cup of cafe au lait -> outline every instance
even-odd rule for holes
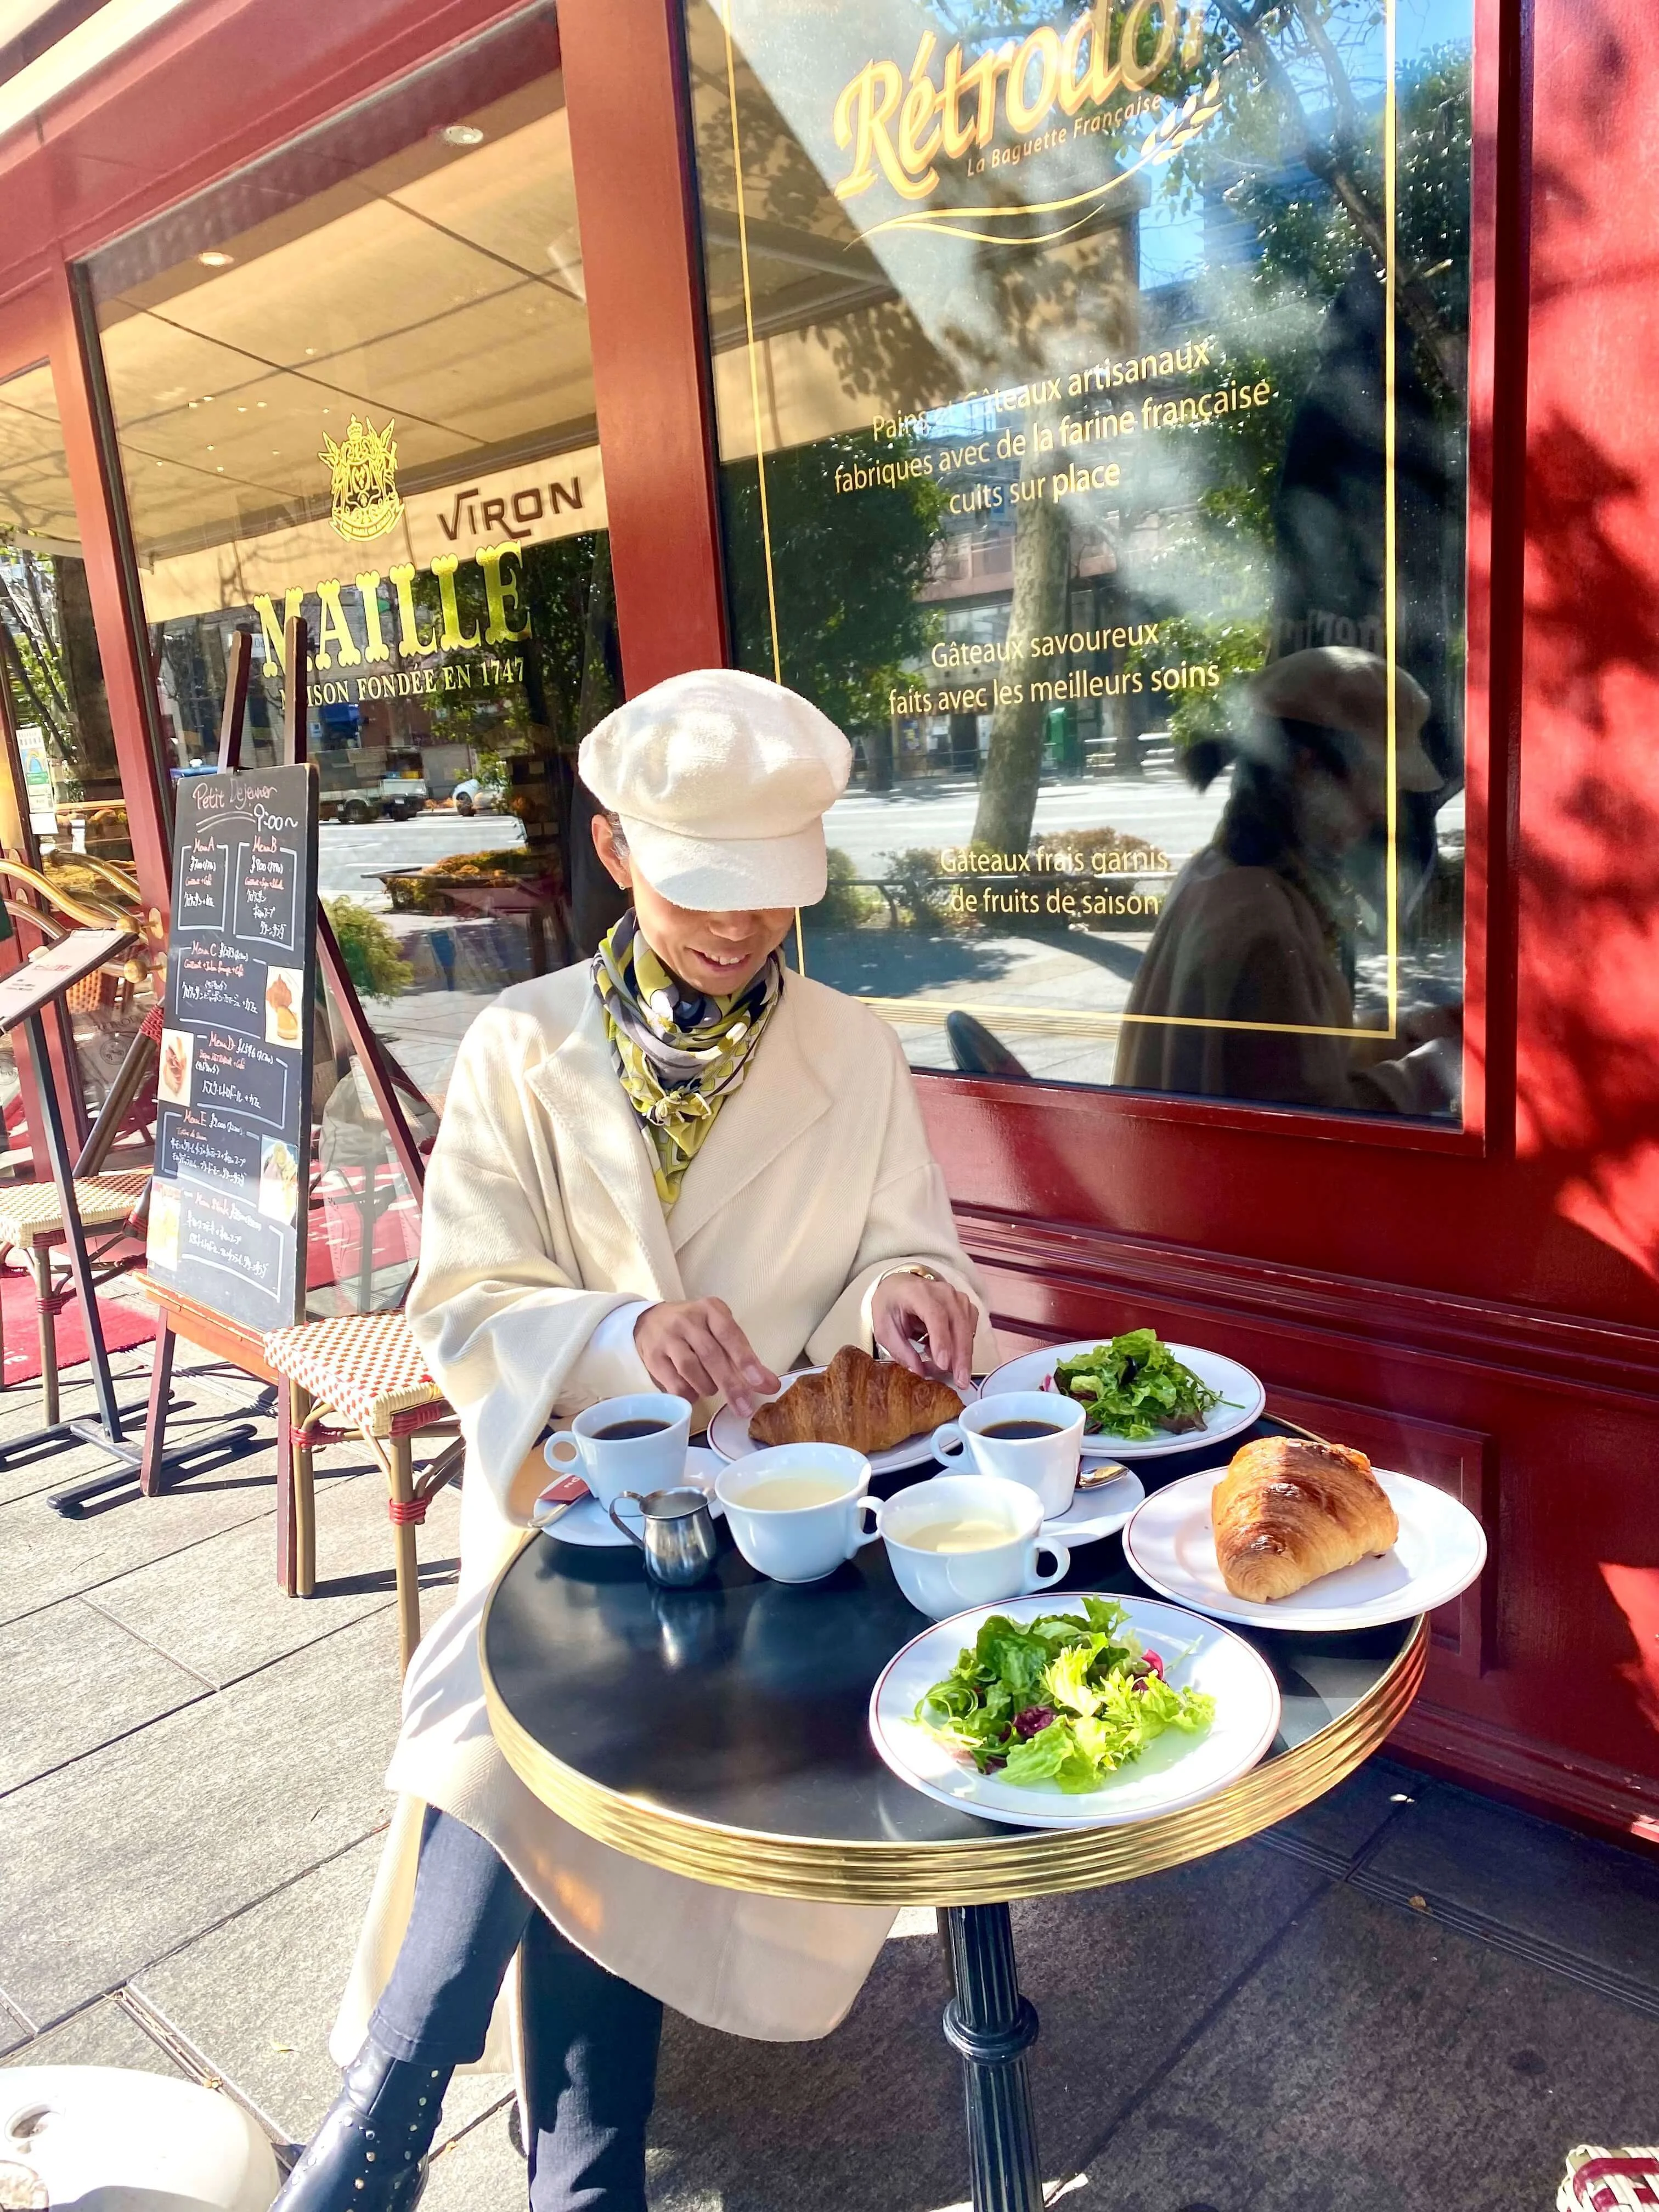
[[[965,1609],[1036,1592],[1058,1582],[1069,1569],[1070,1553],[1065,1544],[1042,1535],[1042,1506],[1031,1489],[996,1476],[969,1474],[937,1477],[910,1486],[880,1504],[878,1521],[895,1578],[911,1605],[938,1620]],[[1046,1569],[1037,1564],[1046,1553],[1054,1563]]]
[[[1085,1410],[1081,1404],[1056,1393],[1017,1392],[984,1397],[965,1407],[958,1418],[936,1429],[933,1440],[933,1453],[949,1469],[1013,1480],[1035,1492],[1041,1501],[1043,1519],[1054,1519],[1067,1511],[1074,1498],[1084,1434]]]
[[[848,1447],[808,1443],[764,1449],[723,1468],[714,1486],[735,1543],[742,1556],[762,1574],[781,1583],[805,1583],[825,1577],[877,1535],[876,1528],[865,1526],[865,1513],[876,1511],[876,1502],[866,1497],[871,1470],[867,1458]]]
[[[647,1492],[675,1486],[685,1470],[692,1405],[681,1397],[666,1394],[644,1393],[610,1398],[587,1407],[545,1443],[543,1457],[556,1474],[580,1473],[600,1505],[607,1510],[623,1492]]]

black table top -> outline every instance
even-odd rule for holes
[[[832,1577],[811,1585],[781,1585],[755,1573],[720,1523],[722,1550],[713,1577],[692,1590],[663,1590],[647,1581],[638,1550],[581,1548],[543,1534],[526,1545],[501,1577],[483,1626],[483,1659],[495,1696],[528,1743],[586,1784],[643,1808],[732,1833],[851,1845],[935,1846],[1024,1834],[936,1803],[890,1773],[868,1739],[867,1705],[876,1678],[892,1654],[929,1626],[897,1590],[880,1543],[862,1549]],[[1350,1715],[1395,1672],[1419,1626],[1411,1621],[1342,1636],[1239,1631],[1272,1665],[1283,1697],[1283,1721],[1265,1768]],[[1152,1595],[1126,1565],[1120,1538],[1079,1547],[1059,1589]],[[1137,1467],[1149,1492],[1217,1461],[1214,1446]],[[872,1483],[885,1495],[934,1471],[930,1466]],[[1263,1420],[1250,1434],[1284,1433],[1279,1425]]]

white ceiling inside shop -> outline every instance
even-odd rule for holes
[[[592,386],[574,197],[561,81],[556,75],[463,119],[483,141],[458,148],[437,136],[222,244],[228,264],[205,267],[198,258],[101,304],[103,344],[140,561],[328,514],[331,489],[322,438],[342,439],[354,413],[382,431],[393,420],[400,483],[431,483],[500,458],[526,457],[592,434]]]

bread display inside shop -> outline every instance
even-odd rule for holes
[[[1288,1596],[1322,1577],[1389,1551],[1400,1534],[1396,1513],[1363,1452],[1313,1439],[1273,1437],[1255,1439],[1240,1449],[1212,1494],[1212,1516],[1218,1562],[1225,1587],[1234,1596],[1259,1602]]]
[[[822,1372],[803,1376],[775,1400],[760,1408],[749,1422],[749,1437],[763,1446],[811,1442],[839,1443],[866,1454],[889,1449],[951,1419],[962,1411],[963,1399],[949,1385],[915,1375],[896,1362],[878,1359],[854,1346],[842,1346]]]

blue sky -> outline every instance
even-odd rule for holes
[[[1141,284],[1149,289],[1194,273],[1202,258],[1202,216],[1196,209],[1184,215],[1161,195],[1140,219]],[[1395,0],[1395,33],[1399,63],[1403,68],[1426,48],[1449,42],[1469,40],[1474,0]],[[1380,65],[1382,33],[1380,25],[1375,35]]]

